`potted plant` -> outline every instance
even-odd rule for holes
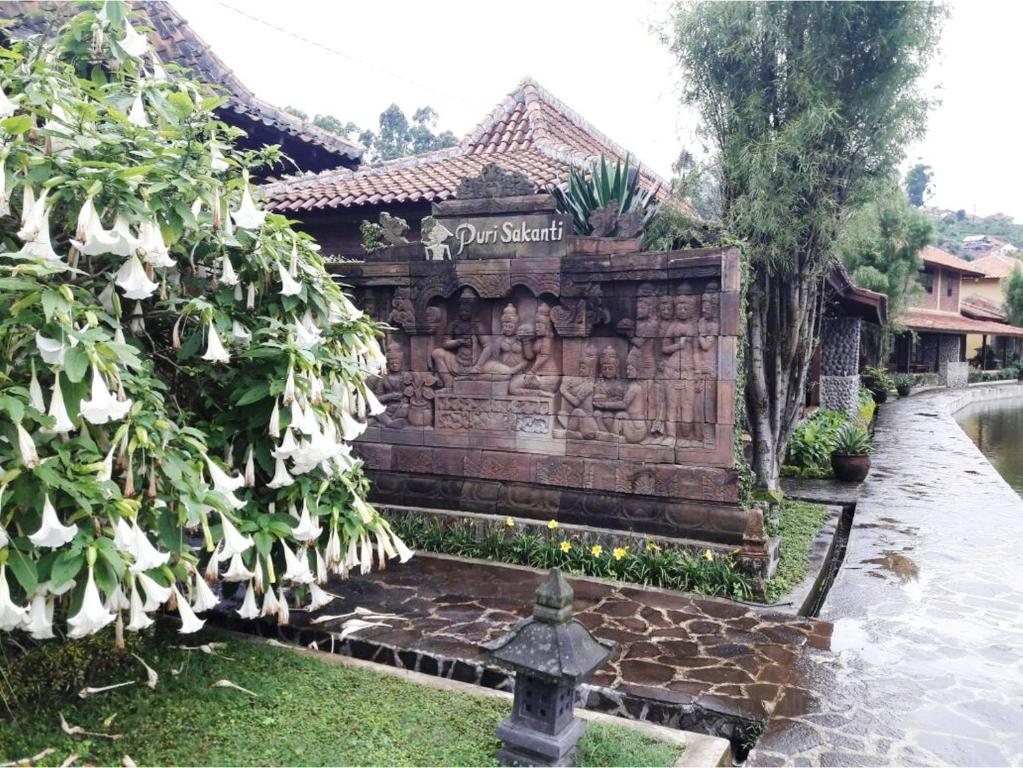
[[[900,373],[893,376],[896,389],[900,397],[906,397],[910,394],[914,381],[911,375],[904,373]]]
[[[876,403],[880,404],[886,402],[890,390],[895,386],[891,376],[885,369],[878,367],[865,367],[860,375],[862,383],[870,390]]]
[[[844,482],[862,482],[868,474],[870,467],[870,454],[873,449],[868,434],[865,429],[855,424],[847,424],[839,430],[831,457],[831,465],[837,479]]]

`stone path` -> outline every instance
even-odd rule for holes
[[[767,730],[750,759],[756,765],[875,765],[884,764],[1023,765],[1023,501],[992,468],[957,425],[948,410],[965,395],[943,391],[884,404],[877,424],[874,468],[862,489],[844,562],[820,615],[834,625],[831,648],[803,654]]]
[[[756,609],[723,600],[699,598],[662,590],[649,590],[585,579],[573,579],[576,617],[598,637],[618,642],[618,651],[596,675],[584,697],[587,708],[732,739],[737,744],[754,737],[777,703],[786,696],[794,664],[809,644],[828,645],[829,624]],[[477,645],[502,635],[532,610],[534,592],[545,574],[536,570],[442,557],[418,556],[406,564],[329,586],[338,598],[319,614],[342,615],[360,607],[398,616],[382,626],[369,627],[342,642],[336,637],[341,621],[311,626],[311,615],[292,611],[290,627],[262,626],[262,630],[304,645],[315,642],[318,648],[490,687],[510,689],[508,675],[481,665]],[[236,627],[253,631],[247,621]]]

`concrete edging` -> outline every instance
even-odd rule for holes
[[[583,720],[632,730],[654,739],[683,746],[685,750],[672,768],[700,768],[731,765],[733,759],[729,740],[688,731],[682,731],[643,721],[625,719],[576,707],[575,715]],[[371,671],[396,678],[412,684],[473,696],[511,700],[512,693],[477,686],[448,678],[435,676],[355,658],[296,646],[270,639],[265,642],[279,648],[287,649],[297,654],[332,664]],[[258,642],[253,637],[236,633],[232,633],[245,642]]]

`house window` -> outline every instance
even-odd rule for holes
[[[949,278],[946,282],[946,293],[947,297],[952,297],[954,288],[953,280]]]
[[[929,294],[933,293],[934,287],[934,272],[925,269],[920,275],[920,281],[927,293]]]

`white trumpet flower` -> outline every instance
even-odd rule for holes
[[[80,413],[85,420],[93,424],[99,425],[122,419],[128,412],[132,405],[132,399],[120,400],[109,390],[98,368],[93,364],[93,377],[91,387],[91,398],[80,403]]]
[[[284,592],[284,587],[282,584],[279,589],[277,604],[277,617],[279,625],[288,625],[290,618],[290,614],[286,596]]]
[[[195,575],[195,600],[191,608],[197,613],[203,613],[213,608],[219,603],[219,599],[206,582],[197,572]]]
[[[252,446],[250,445],[246,454],[245,467],[243,475],[244,482],[242,487],[251,488],[255,486],[255,470],[254,451]]]
[[[238,286],[239,280],[232,263],[227,254],[224,254],[221,260],[221,272],[220,281],[223,285],[230,286]]]
[[[336,524],[331,529],[325,550],[324,556],[325,562],[328,568],[332,568],[338,564],[342,559],[340,536]]]
[[[230,362],[230,354],[223,345],[215,326],[211,319],[209,324],[207,349],[201,358],[211,362],[223,363],[225,364]]]
[[[299,446],[295,439],[291,424],[284,430],[284,437],[278,447],[272,451],[273,456],[278,459],[285,459],[293,456],[299,450]]]
[[[385,412],[386,408],[379,400],[373,390],[367,386],[364,393],[367,405],[368,405],[368,413],[372,416],[377,416]]]
[[[11,631],[22,624],[28,611],[25,607],[20,606],[12,601],[6,575],[6,565],[0,565],[0,631]]]
[[[316,540],[322,532],[322,528],[319,523],[318,517],[314,519],[310,513],[307,499],[303,499],[303,508],[298,524],[292,531],[292,538],[297,541],[308,542]]]
[[[37,200],[30,185],[26,182],[23,192],[23,203],[21,225],[17,235],[23,242],[28,243],[36,240],[41,234],[44,211],[47,209],[46,202],[49,190],[45,188]]]
[[[10,199],[6,182],[6,157],[0,157],[0,216],[7,216],[11,213],[10,204]],[[3,100],[7,98],[3,93],[2,87],[0,90],[0,120],[5,116],[2,114],[3,108]]]
[[[340,427],[343,440],[350,442],[360,436],[367,428],[367,423],[358,421],[346,410],[340,410]]]
[[[296,394],[296,387],[293,367],[289,366],[288,374],[287,376],[282,399],[283,405],[288,406],[294,402]]]
[[[41,413],[46,412],[46,407],[43,394],[42,389],[37,377],[34,362],[31,368],[31,377],[29,387],[30,403],[35,409]]]
[[[364,316],[364,312],[356,307],[343,292],[339,292],[339,298],[337,302],[332,302],[329,306],[330,314],[329,318],[333,324],[342,321],[353,322],[359,320]]]
[[[71,630],[67,635],[73,639],[78,639],[92,634],[100,630],[115,620],[116,615],[105,608],[101,599],[94,577],[93,567],[89,565],[87,580],[79,612],[67,620]]]
[[[267,487],[274,489],[290,486],[294,483],[294,479],[287,470],[285,460],[283,456],[277,456],[275,459],[275,472],[273,478],[267,483]],[[288,433],[290,436],[290,429]]]
[[[181,634],[191,634],[201,629],[204,625],[205,621],[198,618],[191,607],[178,590],[176,586],[172,586],[171,589],[176,601],[178,611],[182,624],[181,628],[177,631]]]
[[[296,322],[293,326],[293,334],[295,345],[302,349],[311,349],[322,342],[322,338],[319,330],[315,327],[311,329],[302,323]]]
[[[128,118],[129,122],[138,127],[147,129],[150,125],[146,114],[141,91],[138,91],[128,114]]]
[[[353,497],[352,504],[354,508],[358,513],[361,522],[365,524],[371,523],[376,515],[375,510],[362,498],[357,495]]]
[[[256,230],[261,227],[267,214],[257,208],[252,198],[249,186],[248,172],[244,170],[243,175],[244,190],[238,211],[230,213],[235,225],[243,229]]]
[[[155,610],[168,601],[172,593],[171,587],[163,587],[153,579],[144,573],[137,573],[134,578],[142,588],[146,596],[142,609],[146,612],[150,612]]]
[[[238,321],[234,319],[232,326],[232,337],[238,344],[248,344],[252,338],[252,333],[242,324]]]
[[[325,584],[328,580],[328,569],[324,558],[319,549],[314,549],[316,569],[316,574],[315,583],[320,584]]]
[[[55,509],[48,496],[44,494],[44,504],[40,529],[29,536],[30,541],[38,547],[57,548],[69,543],[79,531],[77,524],[66,526],[61,524]]]
[[[137,632],[147,628],[153,624],[155,621],[146,614],[143,603],[139,595],[138,584],[133,584],[131,590],[129,603],[130,615],[130,621],[126,628],[130,631]]]
[[[229,493],[239,489],[244,486],[245,480],[244,475],[229,475],[207,456],[205,457],[208,470],[215,490],[222,493]]]
[[[144,55],[148,47],[148,42],[146,37],[137,32],[130,22],[125,21],[125,36],[116,42],[125,52],[134,57],[139,58]]]
[[[240,553],[235,553],[231,558],[229,566],[223,576],[223,580],[229,582],[234,582],[247,581],[255,576],[255,572],[245,567],[244,562]]]
[[[22,254],[38,259],[51,264],[61,263],[61,258],[53,249],[50,237],[49,214],[49,208],[44,208],[40,214],[39,229],[34,239],[27,241],[21,250]]]
[[[243,553],[253,546],[253,538],[249,535],[243,536],[228,518],[222,514],[221,517],[223,532],[222,541],[224,546],[222,556],[224,558],[233,557],[234,555]]]
[[[279,400],[275,398],[274,406],[272,410],[268,426],[268,434],[272,437],[276,439],[280,437],[280,415]]]
[[[27,468],[34,468],[40,464],[40,459],[36,450],[34,442],[30,434],[24,428],[20,422],[16,422],[16,429],[18,440],[18,445],[23,465]]]
[[[101,221],[94,207],[93,198],[89,196],[80,210],[77,225],[76,239],[72,239],[72,243],[83,255],[94,256],[112,252],[118,246],[119,240],[118,236],[104,229]]]
[[[42,431],[55,432],[59,434],[66,435],[76,429],[75,425],[71,420],[68,413],[61,389],[60,378],[59,372],[56,372],[51,399],[50,407],[47,414],[56,421],[52,428],[46,428]]]
[[[371,543],[367,535],[363,533],[360,538],[360,573],[363,575],[369,574],[372,570],[373,558]]]
[[[121,584],[117,583],[105,602],[104,607],[109,611],[116,613],[130,607],[130,603],[124,594]]]
[[[169,561],[170,556],[169,552],[160,553],[151,543],[143,530],[138,526],[137,522],[133,522],[132,527],[133,546],[131,552],[135,560],[130,569],[133,573],[139,573],[163,566]]]
[[[210,144],[210,160],[211,170],[218,172],[226,171],[229,167],[229,164],[225,159],[221,151],[218,143],[211,141]]]
[[[135,546],[135,535],[132,527],[124,517],[119,517],[114,524],[114,534],[113,539],[115,547],[119,552],[131,554]]]
[[[9,98],[1,86],[0,88],[0,119],[6,118],[12,116],[15,110],[15,105]]]
[[[308,611],[316,611],[326,606],[335,599],[334,595],[326,592],[314,583],[309,586],[310,596],[310,603],[308,607]]]
[[[101,462],[102,466],[101,470],[97,472],[97,481],[101,482],[105,482],[110,480],[112,476],[113,466],[113,455],[114,457],[115,446],[112,445],[104,458]]]
[[[304,550],[297,556],[283,540],[280,542],[284,552],[285,566],[285,572],[282,578],[287,581],[305,584],[311,583],[314,579],[313,575],[309,568],[308,559],[305,554]]]
[[[280,606],[272,588],[265,590],[262,608],[259,614],[263,617],[276,616],[280,610]]]
[[[256,618],[261,614],[255,598],[255,592],[251,582],[246,585],[245,595],[240,609],[235,610],[242,619],[252,619]]]
[[[137,256],[133,252],[115,274],[115,284],[122,289],[126,299],[143,300],[150,298],[160,286],[149,279],[142,264]]]
[[[290,276],[284,266],[278,261],[278,270],[281,281],[280,295],[285,296],[291,296],[300,293],[302,286],[301,282],[294,279]]]
[[[25,621],[24,628],[32,638],[38,640],[55,638],[52,625],[53,621],[53,597],[47,597],[45,590],[40,588],[33,597]]]
[[[135,254],[141,243],[141,239],[131,234],[129,223],[126,217],[122,215],[118,215],[115,219],[114,225],[109,234],[111,241],[109,252],[114,255],[126,257]]]
[[[36,345],[40,355],[47,364],[55,366],[63,366],[65,354],[68,348],[77,346],[78,340],[72,336],[69,337],[67,346],[64,342],[42,336],[38,331],[35,336]]]
[[[139,249],[145,262],[159,268],[168,268],[175,267],[177,263],[169,254],[169,249],[165,242],[159,224],[154,220],[150,220],[143,223],[139,229]]]
[[[414,551],[409,548],[404,542],[404,541],[391,531],[392,542],[401,563],[405,563],[414,556]]]

